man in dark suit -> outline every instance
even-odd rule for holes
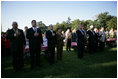
[[[37,29],[36,20],[33,20],[31,21],[32,27],[28,29],[26,35],[27,39],[29,39],[29,46],[31,58],[31,69],[35,68],[34,67],[35,59],[36,56],[36,65],[39,66],[40,66],[40,58],[41,46],[43,43],[42,34],[40,29],[38,27]]]
[[[55,52],[56,38],[56,33],[57,32],[53,31],[53,25],[49,25],[49,29],[46,33],[46,37],[48,41],[48,50],[49,56],[50,64],[54,64],[54,60]]]
[[[88,51],[91,55],[91,53],[95,53],[95,44],[96,40],[95,33],[93,30],[93,25],[91,25],[89,30],[87,31],[88,37],[89,35],[88,42]]]
[[[85,43],[85,42],[84,38],[85,40],[84,36],[84,32],[82,30],[82,25],[78,25],[78,30],[76,32],[77,40],[78,52],[78,58],[83,58],[84,49]]]
[[[23,54],[24,48],[26,41],[25,43],[25,39],[23,31],[24,30],[18,29],[18,25],[17,22],[13,22],[12,25],[13,28],[7,31],[6,36],[6,38],[10,40],[10,49],[13,56],[12,55],[13,62],[12,60],[13,66],[14,72],[15,72],[22,69],[24,65],[23,60]]]
[[[85,41],[83,42],[85,42],[85,46],[87,45],[87,36],[86,32],[87,32],[84,25],[82,26],[82,30],[84,33],[84,37]],[[84,47],[84,48],[85,48],[85,47]]]

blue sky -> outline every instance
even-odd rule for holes
[[[78,19],[82,20],[86,20],[90,19],[93,20],[93,18],[92,17],[100,13],[107,12],[109,12],[110,15],[117,16],[117,2],[115,1],[2,1],[1,4],[1,16],[2,30],[5,31],[9,28],[13,28],[12,27],[11,25],[13,21],[17,21],[19,26],[19,28],[24,30],[24,26],[32,27],[31,26],[31,20],[35,19],[35,20],[39,21],[43,21],[46,25],[52,24],[56,24],[57,22],[61,23],[62,21],[66,21],[69,16],[72,19],[70,20]]]

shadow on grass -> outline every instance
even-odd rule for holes
[[[74,52],[73,50],[70,52],[66,52],[64,47],[63,57],[63,61],[59,62],[57,62],[56,58],[56,54],[55,57],[56,63],[52,65],[49,64],[47,60],[44,56],[41,56],[41,66],[40,68],[36,67],[32,70],[30,70],[30,68],[29,59],[25,59],[24,70],[16,73],[13,72],[13,69],[11,63],[11,57],[8,57],[2,58],[1,65],[1,77],[4,78],[116,78],[117,76],[117,48],[113,48],[107,49],[106,47],[105,51],[101,52],[98,52],[94,54],[90,54],[86,53],[85,54],[83,59],[78,59],[77,56],[77,52]]]

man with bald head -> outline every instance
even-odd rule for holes
[[[88,42],[88,51],[90,54],[95,53],[95,46],[96,38],[95,33],[93,29],[94,29],[93,25],[92,24],[87,32],[88,37],[89,35]]]
[[[54,60],[55,52],[56,38],[56,33],[57,32],[53,31],[53,25],[49,25],[49,29],[46,33],[46,37],[48,41],[48,48],[49,58],[50,64],[54,64]]]
[[[12,29],[8,30],[6,34],[6,38],[10,40],[10,49],[12,54],[12,58],[13,60],[12,61],[14,72],[18,71],[22,69],[24,65],[23,60],[23,55],[24,47],[26,42],[25,41],[25,37],[23,31],[24,30],[18,29],[18,23],[17,22],[13,22],[12,25]]]

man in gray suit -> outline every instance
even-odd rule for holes
[[[103,51],[105,46],[106,36],[104,29],[104,27],[101,27],[101,30],[99,32],[100,37],[99,40],[100,46],[100,50]]]

